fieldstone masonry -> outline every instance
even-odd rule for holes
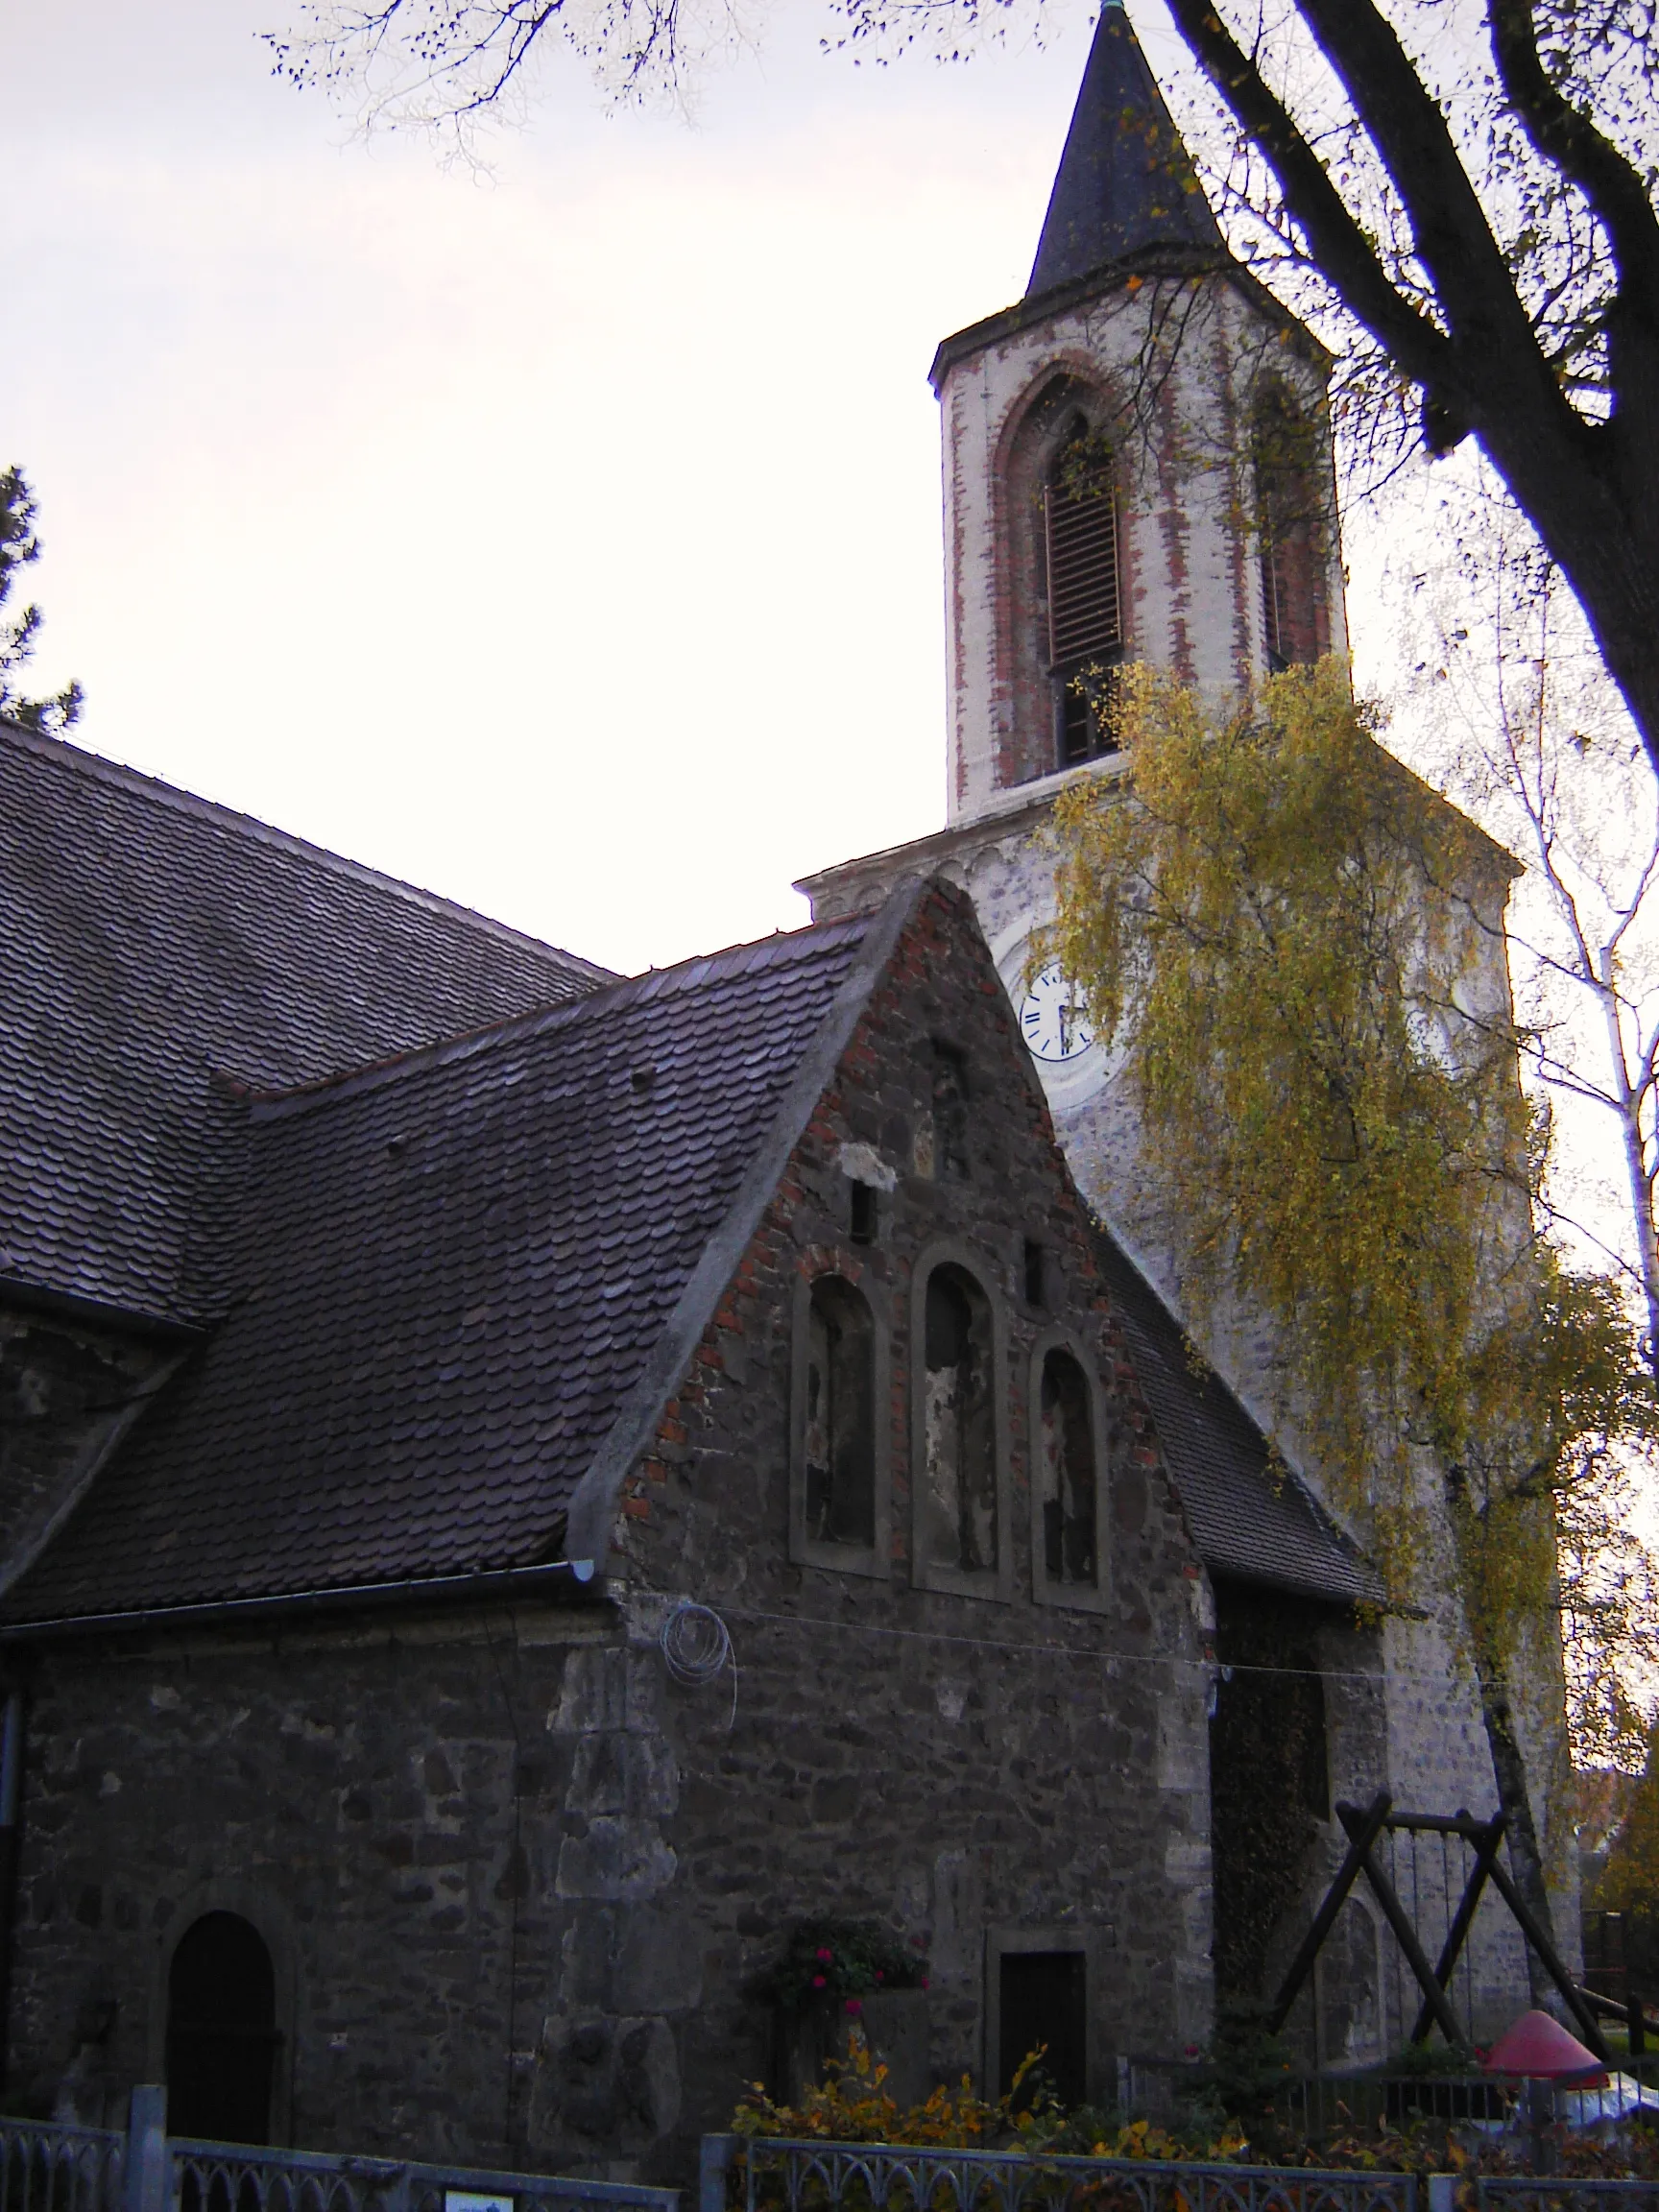
[[[72,2095],[89,2118],[159,2067],[170,1948],[197,1914],[233,1897],[279,1959],[282,2129],[298,2142],[685,2177],[696,2140],[769,2065],[773,2016],[760,1984],[795,1917],[829,1911],[881,1918],[927,1955],[932,2073],[980,2072],[985,2053],[988,1947],[998,1933],[1056,1929],[1091,1961],[1091,2086],[1109,2101],[1118,2051],[1196,2046],[1210,2024],[1205,1638],[1194,1557],[1092,1260],[1091,1235],[1000,987],[957,894],[940,889],[918,907],[621,1502],[605,1595],[583,1605],[487,1608],[244,1635],[145,1635],[40,1648],[35,1668],[11,2076],[30,2101],[49,2105],[75,2065]],[[916,1590],[910,1568],[909,1274],[942,1238],[972,1250],[1003,1314],[1013,1571],[1006,1601]],[[795,1279],[830,1266],[891,1290],[893,1552],[886,1580],[793,1563],[786,1552],[788,1401]],[[1105,1390],[1112,1481],[1106,1611],[1032,1604],[1023,1388],[1030,1344],[1058,1318],[1090,1349]],[[733,1640],[738,1676],[696,1688],[670,1679],[658,1644],[664,1616],[682,1593],[720,1611]],[[937,1041],[960,1052],[967,1078],[966,1172],[953,1180],[923,1167]],[[875,1243],[852,1245],[845,1159],[875,1156],[891,1171]],[[1046,1310],[1024,1305],[1021,1257],[1029,1238],[1046,1247]]]
[[[258,1399],[203,1478],[211,1505],[290,1384],[313,1392],[302,1458],[273,1472],[319,1575],[364,1576],[314,1480],[381,1484],[350,1532],[380,1571],[396,1507],[409,1574],[445,1575],[420,1530],[442,1522],[460,1560],[449,1596],[304,1614],[289,1581],[229,1580],[287,1613],[104,1628],[24,1612],[9,1665],[29,1704],[6,2094],[14,2106],[113,2120],[133,2081],[165,2078],[169,1963],[203,1913],[238,1913],[272,1954],[278,2040],[270,2126],[278,2141],[677,2180],[778,2050],[767,1981],[795,1920],[829,1913],[879,1919],[927,1960],[926,2029],[906,2021],[907,2061],[926,2079],[999,2074],[998,1961],[1023,1947],[1085,1959],[1090,2098],[1112,2103],[1119,2057],[1195,2055],[1213,2025],[1212,1779],[1218,1597],[1170,1481],[1092,1209],[1177,1311],[1171,1238],[1147,1205],[1132,1105],[1108,1040],[1036,1076],[1012,1011],[1052,897],[1047,811],[1070,774],[1115,778],[1113,758],[1057,773],[1037,505],[1070,424],[1114,421],[1122,632],[1128,651],[1219,691],[1263,671],[1268,655],[1245,435],[1262,378],[1313,418],[1324,373],[1318,351],[1223,253],[1121,10],[1106,9],[1028,299],[943,347],[951,732],[947,829],[809,882],[819,921],[867,910],[903,878],[927,883],[871,935],[816,931],[796,956],[753,947],[595,999],[590,1090],[559,1053],[561,1008],[609,978],[123,770],[91,779],[136,824],[97,853],[82,901],[158,900],[197,980],[180,997],[53,990],[82,1012],[75,1060],[12,1118],[67,1117],[81,1166],[65,1181],[28,1160],[36,1296],[0,1306],[0,1557],[15,1584],[107,1461],[132,1467],[143,1518],[170,1472],[116,1454],[209,1314],[212,1351]],[[378,1279],[398,1358],[375,1372],[394,1434],[406,1381],[466,1376],[426,1430],[463,1429],[474,1458],[356,1466],[333,1324],[307,1309],[269,1369],[228,1347],[264,1285],[243,1285],[228,1317],[207,1294],[228,1252],[172,1249],[245,1141],[251,1090],[288,1093],[344,1068],[358,1152],[311,1123],[369,1244],[416,1257]],[[1322,1682],[1329,1794],[1484,1810],[1493,1787],[1451,1603],[1428,1589],[1423,1619],[1374,1623],[1304,1600]],[[809,1286],[828,1273],[863,1291],[879,1335],[876,1533],[847,1553],[790,1521]],[[1096,1582],[1069,1589],[1033,1562],[1032,1375],[1053,1344],[1086,1370],[1104,1470]],[[1362,1897],[1347,1907],[1296,2029],[1308,2055],[1352,2062],[1396,2044],[1415,2008]],[[655,1311],[665,1376],[630,1369],[571,1493],[540,1473],[620,1374],[604,1312],[587,1337],[537,1336],[555,1308],[592,1319],[574,1284],[640,1321],[699,1205],[713,1307],[665,1289]],[[973,1407],[987,1562],[917,1551],[929,1368]],[[104,1075],[160,1040],[134,1128],[202,1122],[184,1167],[134,1180]],[[70,750],[29,739],[31,866],[57,892]],[[1266,1417],[1282,1394],[1272,1333],[1238,1314],[1207,1349],[1243,1406]],[[543,1572],[569,1498],[598,1577],[555,1599],[488,1596],[467,1576]],[[387,1280],[465,1286],[501,1200],[500,1310],[392,1309]],[[1467,1993],[1478,2028],[1514,2011],[1523,1987],[1516,1938],[1484,1910]],[[448,1178],[430,1185],[446,1239],[428,1247],[402,1098],[449,1099]],[[719,1614],[733,1664],[701,1685],[673,1677],[661,1640],[682,1600]],[[1522,1717],[1534,1773],[1551,1777],[1562,1748],[1559,1653],[1533,1653]],[[914,1335],[935,1264],[963,1270],[966,1350],[933,1360]],[[1281,1968],[1343,1845],[1325,1819],[1267,1949]],[[717,1182],[774,1070],[817,1102],[742,1142],[757,1196]],[[438,1464],[503,1499],[491,1539],[457,1528]],[[186,901],[208,885],[256,950],[237,969]],[[603,1191],[557,1179],[595,1128],[618,1138]],[[493,1375],[509,1371],[529,1401],[497,1466]],[[1503,1002],[1498,939],[1471,936],[1470,988]],[[397,1092],[376,1059],[429,1046],[431,1088]],[[829,1013],[808,972],[886,946],[874,980],[844,962]],[[690,1101],[671,1160],[639,1100]],[[1342,645],[1340,573],[1334,528],[1319,614]],[[716,969],[728,1021],[685,1016]],[[1420,1924],[1434,1929],[1433,1867],[1414,1869]],[[262,1058],[278,1002],[293,1027],[286,1057]],[[653,1193],[632,1248],[619,1190]],[[557,1249],[522,1227],[565,1207]],[[158,1509],[147,1570],[180,1533]],[[565,1375],[543,1347],[582,1341]],[[523,1045],[497,1062],[487,1024]]]

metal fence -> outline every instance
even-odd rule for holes
[[[0,2212],[679,2212],[679,2190],[422,2162],[172,2138],[165,2133],[165,2091],[143,2086],[132,2092],[131,2126],[126,2132],[0,2118]]]
[[[128,2212],[592,2212],[592,2207],[635,2207],[640,2212],[677,2212],[679,2191],[565,2177],[281,2150],[251,2149],[176,2138],[169,2143],[165,2193],[158,2206],[129,2205]]]
[[[1184,2161],[1035,2156],[1006,2152],[725,2136],[704,2137],[700,2212],[1417,2212],[1417,2182],[1410,2174],[1317,2171]]]
[[[118,2212],[121,2200],[127,2137],[121,2131],[12,2121],[0,2122],[0,2212]]]
[[[1481,2176],[1475,2184],[1474,2200],[1479,2212],[1659,2212],[1659,2180],[1515,2176]]]
[[[1400,2129],[1427,2121],[1491,2131],[1515,2124],[1522,2085],[1486,2075],[1446,2076],[1358,2073],[1351,2075],[1287,2075],[1260,2090],[1250,2109],[1269,2115],[1286,2137],[1312,2144],[1354,2132],[1374,2133],[1382,2123]],[[1126,2116],[1166,2119],[1210,2092],[1214,2077],[1199,2065],[1125,2060],[1119,2081],[1119,2102]],[[1589,2130],[1628,2122],[1639,2110],[1659,2121],[1659,2091],[1646,2086],[1636,2073],[1614,2072],[1600,2088],[1561,2088],[1552,2093],[1552,2118],[1573,2130]]]

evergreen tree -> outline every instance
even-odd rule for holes
[[[12,618],[0,618],[0,718],[38,733],[60,734],[78,719],[84,697],[81,685],[73,681],[59,693],[42,698],[28,697],[19,686],[19,674],[32,657],[42,617],[39,609],[31,603]],[[0,471],[0,610],[4,609],[17,582],[19,570],[38,558],[41,548],[35,527],[36,511],[35,495],[20,469],[15,466]]]

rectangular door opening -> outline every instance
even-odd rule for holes
[[[1087,2100],[1087,2019],[1086,1959],[1082,1951],[1004,1952],[999,1962],[999,2094],[1007,2095],[1022,2060],[1039,2045],[1046,2046],[1043,2058],[1022,2085],[1022,2104],[1030,2104],[1037,2087],[1036,2075],[1040,2070],[1044,2084],[1070,2109]]]

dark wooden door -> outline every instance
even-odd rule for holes
[[[235,1913],[215,1911],[195,1921],[180,1941],[170,1968],[166,2046],[169,2132],[174,2135],[252,2144],[269,2142],[272,2090],[277,2046],[274,1970],[269,1951],[254,1927]]]
[[[1038,2046],[1047,2046],[1040,2065],[1046,2083],[1068,2108],[1084,2104],[1087,2096],[1087,2021],[1086,1959],[1081,1952],[1005,1953],[1000,1960],[999,2092],[1007,2094],[1020,2064]],[[1028,2076],[1022,2102],[1029,2103],[1032,2078]]]

